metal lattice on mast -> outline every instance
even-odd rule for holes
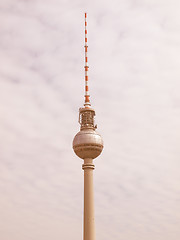
[[[89,107],[91,105],[90,102],[89,88],[88,81],[88,67],[89,69],[88,62],[88,48],[87,33],[87,13],[85,13],[85,47],[84,45],[85,49],[85,67],[84,65],[85,71],[85,103],[84,105],[85,107]]]

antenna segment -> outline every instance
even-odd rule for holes
[[[89,97],[90,97],[89,93],[88,78],[88,67],[89,69],[88,63],[87,48],[88,50],[87,39],[87,13],[85,13],[85,47],[84,45],[85,49],[85,67],[84,65],[85,71],[85,102],[84,106],[87,108],[91,105],[90,102]]]

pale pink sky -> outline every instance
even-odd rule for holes
[[[82,239],[83,180],[82,161],[76,157],[72,150],[72,139],[79,129],[78,120],[78,109],[83,106],[84,94],[84,12],[88,12],[89,71],[91,102],[96,111],[96,122],[105,144],[104,152],[95,162],[95,192],[96,234],[98,240],[176,240],[180,238],[180,101],[180,29],[179,0],[147,0],[97,1],[34,0],[1,0],[0,5],[0,169],[0,240],[37,240]]]

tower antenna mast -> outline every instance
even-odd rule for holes
[[[88,68],[89,70],[88,61],[88,48],[87,33],[87,13],[85,13],[85,47],[84,45],[85,49],[85,67],[84,65],[85,71],[85,102],[84,106],[87,107],[89,107],[91,105],[90,102],[89,88],[88,81]]]

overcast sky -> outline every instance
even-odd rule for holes
[[[91,0],[87,1],[79,0],[0,0],[0,176],[0,240],[37,240],[82,239],[83,181],[82,160],[75,155],[72,149],[72,139],[79,130],[78,117],[78,109],[84,105],[84,12],[88,11],[89,79],[91,105],[96,109],[96,122],[105,144],[104,150],[100,157],[95,160],[96,169],[94,173],[96,230],[97,240],[180,240],[180,92],[180,0],[131,0],[111,1]]]

